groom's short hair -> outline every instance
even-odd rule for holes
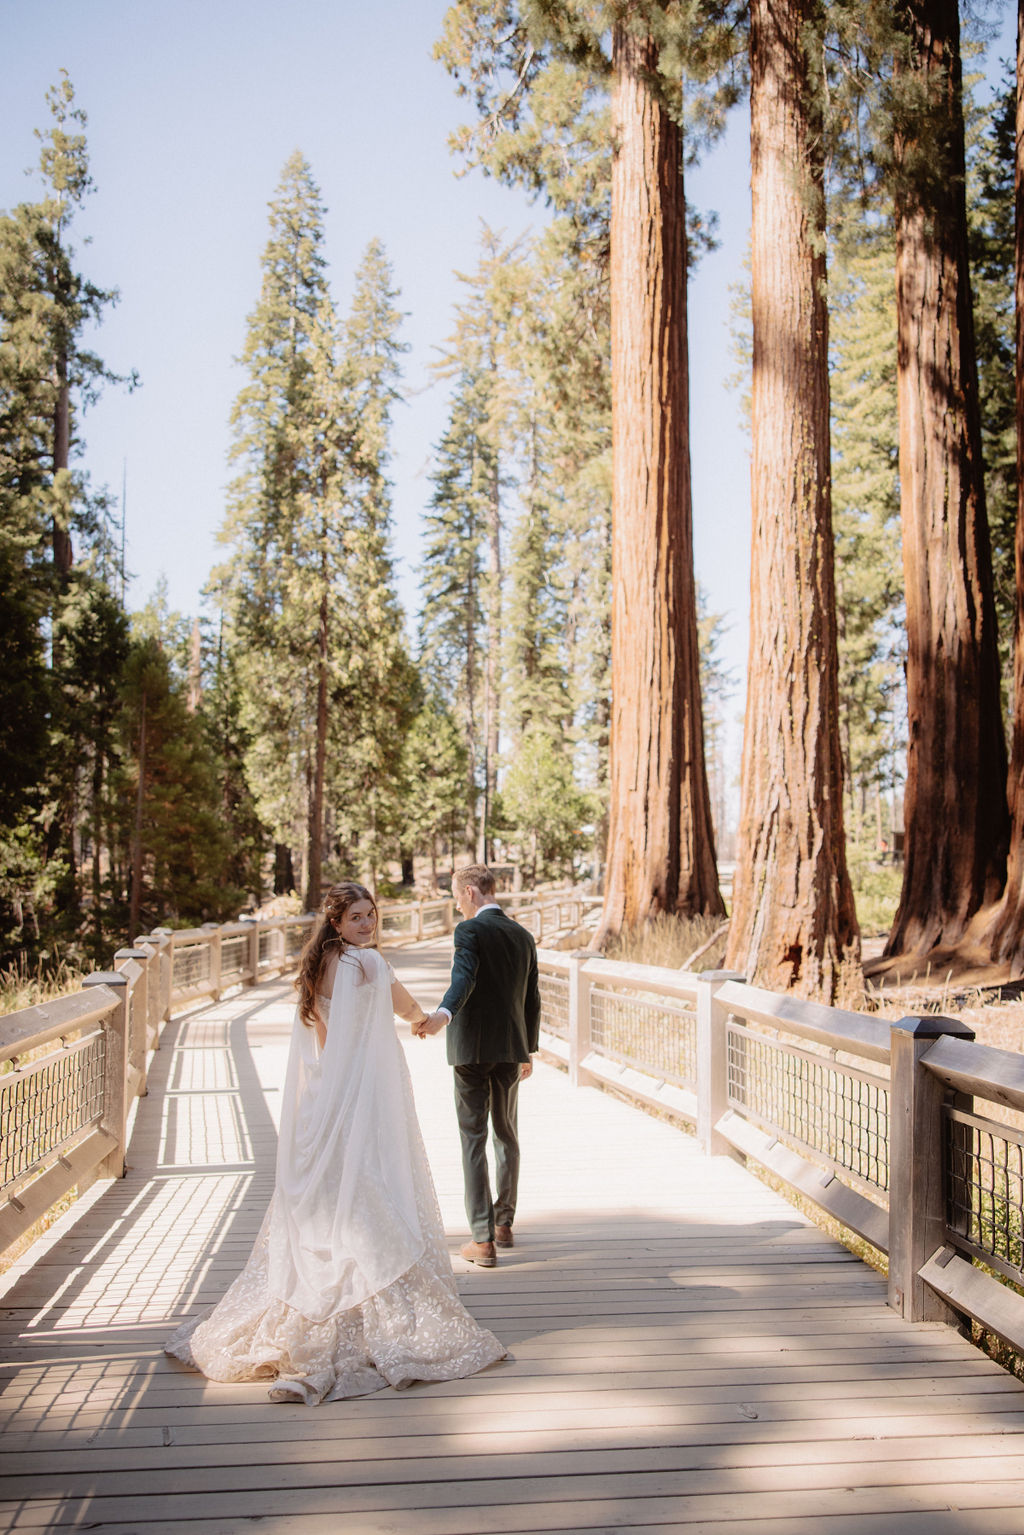
[[[496,886],[495,877],[484,864],[474,864],[456,870],[453,875],[453,889],[460,890],[467,886],[472,885],[479,889],[482,895],[487,896],[494,894]]]

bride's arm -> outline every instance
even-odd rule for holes
[[[411,995],[399,981],[395,980],[391,984],[391,994],[394,1012],[414,1026],[423,1023],[428,1016],[422,1007]]]
[[[322,1051],[326,1048],[327,1031],[325,1022],[321,1016],[319,1008],[316,1008],[315,1015],[315,1029],[320,1050]]]

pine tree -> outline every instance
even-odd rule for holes
[[[407,349],[398,337],[402,318],[390,265],[381,242],[371,240],[357,272],[352,307],[343,330],[339,364],[339,408],[348,428],[343,462],[347,516],[344,579],[346,617],[345,652],[332,697],[331,820],[343,843],[359,838],[359,850],[373,888],[383,863],[398,851],[404,812],[405,788],[402,771],[405,738],[421,702],[420,681],[406,648],[390,550],[391,494],[388,477],[391,413],[399,394],[401,357]]]
[[[836,560],[840,724],[848,828],[855,841],[865,839],[869,820],[873,820],[874,841],[892,843],[892,828],[882,797],[894,788],[897,721],[902,721],[904,645],[900,554],[895,312],[893,307],[894,251],[888,224],[860,222],[855,243],[841,244],[830,278],[830,329],[832,428],[832,497]]]
[[[461,729],[467,778],[463,800],[469,818],[461,829],[465,854],[476,857],[475,813],[478,771],[483,757],[481,738],[484,616],[483,597],[483,547],[490,489],[495,475],[493,447],[484,433],[485,418],[478,375],[465,371],[456,381],[447,429],[438,447],[433,474],[434,491],[425,518],[425,534],[421,584],[423,603],[419,621],[418,659],[421,670],[439,692]]]
[[[405,737],[401,783],[403,788],[401,834],[402,844],[427,853],[430,860],[430,885],[435,894],[439,888],[438,867],[442,849],[448,853],[448,866],[461,857],[467,819],[471,820],[471,806],[467,805],[467,753],[463,731],[438,690],[429,693]]]
[[[36,889],[47,890],[56,903],[40,927],[38,903],[33,920],[40,931],[75,942],[80,920],[79,856],[88,823],[95,820],[95,779],[102,776],[109,723],[111,675],[97,668],[90,646],[118,626],[104,581],[106,496],[89,491],[87,476],[73,466],[82,449],[81,418],[85,408],[114,376],[84,342],[86,327],[100,320],[117,293],[102,289],[78,271],[70,233],[74,216],[91,187],[84,115],[65,71],[59,85],[47,94],[53,125],[38,135],[43,196],[0,216],[0,580],[6,665],[0,695],[5,718],[17,725],[4,777],[21,798],[8,800],[0,824],[11,828],[20,867],[37,869]],[[100,850],[93,837],[93,908]],[[74,540],[86,558],[74,561]]]
[[[196,925],[207,920],[223,921],[236,914],[247,893],[227,882],[231,831],[221,814],[214,763],[202,721],[187,708],[187,687],[174,676],[170,660],[155,637],[136,638],[124,663],[123,708],[118,712],[119,766],[113,777],[114,862],[128,891],[122,912],[130,939],[164,921]]]
[[[249,737],[248,768],[259,812],[279,843],[290,843],[304,825],[304,893],[307,907],[319,905],[329,697],[337,661],[336,642],[347,621],[341,592],[349,522],[344,503],[344,450],[352,425],[339,417],[335,360],[335,316],[325,274],[322,203],[308,163],[297,152],[287,163],[270,214],[270,237],[264,252],[261,297],[249,320],[242,362],[250,378],[235,404],[233,457],[239,468],[222,537],[234,549],[231,563],[219,574],[243,700],[243,724]]]

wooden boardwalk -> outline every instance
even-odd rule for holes
[[[181,1316],[214,1302],[245,1259],[271,1188],[277,1100],[294,1000],[286,980],[199,1009],[168,1026],[137,1118],[126,1179],[98,1187],[10,1280],[2,1304],[0,1528],[205,1535],[248,1529],[271,1532],[466,1535],[482,1532],[683,1531],[693,1535],[1024,1535],[1024,1388],[947,1328],[905,1324],[886,1308],[883,1281],[733,1162],[702,1160],[692,1138],[594,1089],[573,1092],[560,1071],[541,1065],[520,1095],[524,1165],[516,1248],[488,1272],[454,1261],[465,1303],[506,1341],[515,1357],[471,1379],[312,1408],[269,1403],[265,1385],[214,1385],[162,1356],[161,1343]],[[465,1236],[454,1112],[442,1042],[408,1040],[406,1048],[453,1253]],[[407,984],[429,1007],[439,998],[447,947],[441,942],[392,955]]]

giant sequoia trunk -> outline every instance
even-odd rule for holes
[[[895,198],[901,501],[907,625],[908,756],[905,798],[905,871],[900,905],[885,953],[920,954],[957,944],[976,910],[999,897],[1004,878],[1008,835],[1005,746],[1000,711],[998,655],[989,540],[984,498],[976,363],[968,267],[958,10],[956,0],[911,0],[903,9],[909,40],[909,61],[902,79],[911,107],[896,145],[897,172]]]
[[[1011,837],[1004,899],[992,937],[992,957],[995,962],[1009,963],[1013,976],[1024,976],[1024,0],[1018,0],[1016,91],[1015,231],[1017,485],[1017,515],[1015,537],[1014,713],[1009,781],[1009,810],[1011,821]]]
[[[692,548],[688,405],[685,205],[680,131],[651,89],[657,70],[657,47],[649,37],[633,35],[626,19],[615,27],[613,107],[615,149],[612,178],[611,269],[613,437],[612,702],[610,753],[610,817],[605,901],[597,943],[658,911],[721,914],[724,910],[718,885],[704,754]]]
[[[808,62],[807,36],[820,10],[814,0],[755,0],[751,7],[752,287],[753,320],[751,629],[737,865],[727,963],[761,985],[833,999],[844,964],[859,960],[859,938],[844,850],[842,771],[838,723],[838,672],[830,485],[829,392],[823,185],[818,93]]]

